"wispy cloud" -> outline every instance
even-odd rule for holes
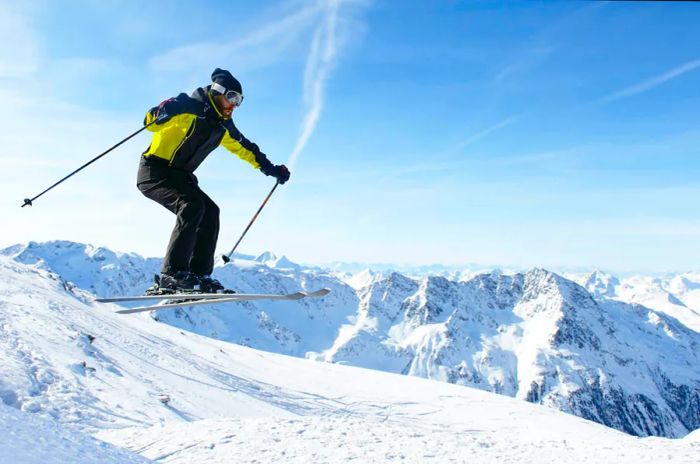
[[[9,2],[1,2],[0,7],[0,78],[15,77],[24,77],[37,69],[39,61],[39,52],[38,41],[30,23],[30,17],[20,10],[25,6],[19,6]]]
[[[523,74],[542,63],[557,50],[552,46],[534,46],[520,52],[498,72],[495,78],[498,82],[502,81],[514,75]]]
[[[195,69],[199,71],[217,66],[222,62],[237,62],[237,72],[244,68],[249,69],[268,65],[277,61],[280,57],[303,32],[313,25],[321,10],[318,3],[312,2],[303,8],[276,19],[267,20],[264,26],[254,29],[247,34],[228,42],[204,42],[178,47],[152,58],[149,63],[152,70],[171,72],[186,69]]]
[[[457,149],[461,150],[467,146],[487,136],[496,131],[508,126],[517,120],[520,116],[511,116],[495,124],[476,133],[471,135],[458,144]]]
[[[638,84],[631,86],[609,95],[599,100],[598,103],[605,103],[633,96],[650,90],[664,83],[679,77],[700,67],[700,59],[696,59],[685,63],[670,70],[660,75],[644,81]]]
[[[531,37],[525,40],[523,45],[495,75],[496,82],[501,83],[524,75],[533,70],[545,62],[553,55],[563,48],[563,43],[572,30],[605,7],[605,2],[592,2],[590,4],[580,8],[539,30]]]

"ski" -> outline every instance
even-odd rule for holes
[[[175,300],[198,299],[202,299],[206,298],[211,299],[216,299],[229,298],[237,296],[258,296],[255,294],[219,293],[193,293],[173,293],[150,295],[144,295],[120,297],[100,298],[95,299],[96,302],[104,303],[133,301],[154,300]]]
[[[145,296],[141,298],[133,297],[126,297],[127,299],[115,300],[117,299],[101,299],[96,301],[101,302],[130,301],[162,299],[194,300],[192,301],[180,301],[176,303],[168,303],[160,305],[153,305],[124,309],[116,312],[120,314],[129,314],[154,310],[209,304],[234,302],[260,300],[298,300],[304,298],[312,298],[321,297],[330,293],[330,289],[325,288],[312,292],[298,292],[284,295],[266,294],[191,294],[169,295],[161,295]]]

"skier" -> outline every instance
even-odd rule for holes
[[[219,208],[199,187],[194,171],[214,149],[221,145],[266,175],[275,177],[280,185],[289,180],[290,172],[285,165],[273,165],[262,151],[236,128],[231,118],[233,112],[243,101],[242,85],[229,71],[216,68],[212,74],[212,84],[198,88],[189,97],[184,93],[164,101],[147,112],[144,124],[155,122],[147,129],[154,133],[151,143],[140,159],[136,185],[142,194],[177,215],[176,223],[171,235],[160,275],[150,292],[175,291],[197,291],[215,293],[225,290],[223,285],[211,276],[219,230]]]

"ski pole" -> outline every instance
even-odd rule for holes
[[[269,199],[272,195],[279,184],[278,180],[267,196],[258,210],[253,217],[241,236],[236,243],[231,251],[228,255],[223,255],[222,258],[225,263],[227,263],[230,261],[231,257],[238,246],[247,232],[250,228]]]
[[[34,201],[52,189],[77,173],[83,169],[107,154],[122,144],[138,134],[153,124],[160,121],[160,119],[156,119],[130,135],[107,150],[101,154],[91,160],[65,177],[34,197],[30,199],[24,199],[24,204],[21,206],[24,207],[28,205],[32,206]]]

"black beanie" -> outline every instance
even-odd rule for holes
[[[211,77],[212,81],[219,84],[228,90],[232,90],[242,94],[242,87],[239,81],[235,78],[232,75],[229,71],[216,68],[213,72]]]

